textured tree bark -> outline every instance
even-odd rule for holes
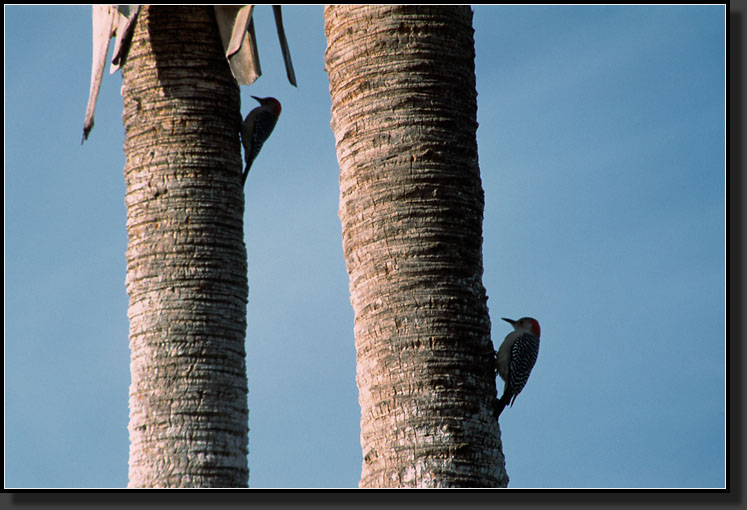
[[[472,12],[468,6],[416,6],[329,6],[325,8],[326,62],[332,99],[332,122],[340,168],[340,219],[354,313],[363,460],[360,487],[492,487],[508,485],[498,425],[491,412],[496,393],[486,292],[482,284],[482,227],[484,203],[476,144],[476,101]]]
[[[243,191],[240,184],[241,162],[238,136],[240,117],[239,89],[225,61],[212,7],[145,7],[138,20],[123,75],[123,89],[126,165],[125,170],[128,242],[126,287],[129,295],[131,366],[129,487],[245,487],[248,483],[247,449],[248,437],[247,383],[245,353],[247,286],[247,263],[243,235]]]

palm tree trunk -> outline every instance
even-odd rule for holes
[[[340,168],[340,218],[353,307],[363,455],[360,487],[496,487],[507,483],[498,425],[491,414],[496,392],[487,298],[482,282],[482,226],[484,203],[476,146],[476,101],[472,15],[470,7],[419,6],[332,6],[325,8],[326,60],[332,98],[332,123]]]
[[[212,7],[148,7],[140,14],[127,61],[123,69],[123,90],[126,164],[125,171],[128,240],[126,289],[129,295],[131,366],[129,487],[245,487],[248,483],[247,449],[248,437],[247,383],[245,353],[246,306],[247,300],[246,251],[243,241],[243,191],[240,184],[241,161],[239,148],[240,92],[223,55]]]

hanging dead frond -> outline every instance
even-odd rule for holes
[[[94,5],[92,13],[93,27],[93,52],[91,82],[83,129],[81,144],[86,140],[94,124],[94,114],[111,38],[116,36],[113,58],[109,73],[114,73],[124,65],[132,36],[141,5]],[[253,5],[241,6],[215,6],[214,11],[224,51],[233,75],[239,84],[253,84],[261,74],[255,31],[253,21]],[[288,79],[292,85],[297,86],[282,20],[281,6],[273,6],[275,21]]]

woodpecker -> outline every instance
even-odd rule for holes
[[[245,182],[251,166],[258,154],[262,146],[268,138],[273,130],[280,114],[281,110],[281,106],[278,100],[272,97],[261,98],[254,96],[250,96],[261,104],[254,109],[247,115],[242,124],[241,131],[242,144],[244,148],[246,165],[242,177],[242,186]]]
[[[495,402],[494,414],[497,419],[507,404],[512,406],[517,396],[522,390],[526,383],[537,358],[540,344],[540,326],[537,320],[529,316],[516,320],[501,318],[515,328],[508,334],[495,355],[495,367],[499,375],[505,382],[503,396]]]

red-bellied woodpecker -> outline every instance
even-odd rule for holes
[[[524,387],[537,358],[540,344],[540,324],[533,318],[526,317],[516,320],[502,318],[514,327],[514,331],[508,334],[496,353],[495,364],[498,374],[505,382],[504,391],[502,397],[496,400],[494,414],[496,419],[507,405],[512,405],[518,395]]]
[[[254,109],[247,115],[242,124],[241,131],[242,143],[244,148],[246,165],[242,177],[242,185],[245,183],[248,173],[253,162],[263,145],[270,135],[274,128],[281,111],[281,106],[278,100],[271,97],[261,98],[254,96],[250,96],[261,104]]]

